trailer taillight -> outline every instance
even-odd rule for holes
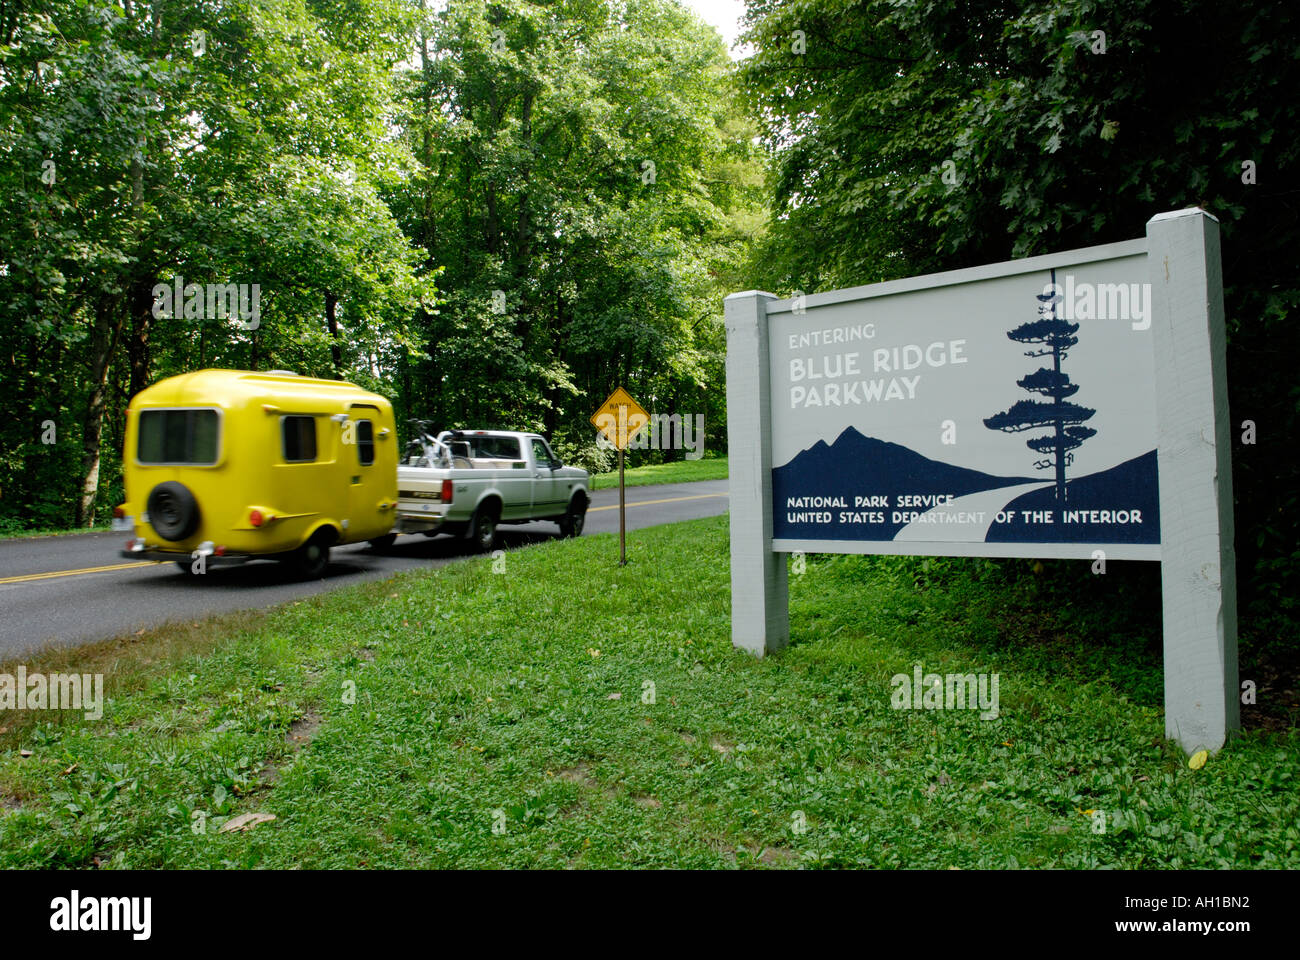
[[[451,479],[443,479],[441,487],[441,498],[442,502],[448,504],[452,502],[453,496],[453,484]]]
[[[125,517],[125,512],[121,506],[116,506],[113,511],[113,519],[121,519]]]
[[[249,514],[249,520],[251,525],[255,527],[260,527],[263,523],[264,518],[260,510],[252,509]]]

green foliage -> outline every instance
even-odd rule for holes
[[[709,424],[722,423],[724,339],[719,301],[728,290],[722,273],[759,226],[758,160],[731,89],[729,61],[716,34],[675,3],[659,0],[638,4],[464,0],[425,17],[423,53],[402,80],[402,132],[423,169],[390,198],[406,230],[445,264],[446,304],[419,319],[426,351],[404,374],[405,404],[438,423],[541,429],[579,447],[589,446],[591,410],[620,382],[656,411],[704,411]]]
[[[617,454],[615,450],[601,447],[595,440],[584,442],[552,438],[551,443],[553,450],[565,464],[580,467],[593,475],[605,472],[613,468],[617,461]]]
[[[1163,211],[1199,204],[1221,220],[1229,338],[1228,374],[1234,436],[1245,419],[1258,425],[1257,445],[1235,445],[1236,539],[1243,605],[1261,624],[1295,623],[1300,574],[1295,545],[1300,538],[1300,460],[1289,454],[1300,405],[1294,358],[1300,354],[1300,281],[1295,268],[1300,232],[1294,198],[1300,152],[1300,11],[1278,3],[1225,5],[1208,0],[1023,0],[994,4],[954,0],[904,4],[890,0],[748,0],[748,37],[758,52],[742,66],[742,81],[774,158],[771,235],[754,251],[755,286],[782,291],[846,286],[1143,236],[1147,219]],[[1245,161],[1256,164],[1257,183],[1245,183]],[[805,53],[794,53],[795,30],[805,32]]]
[[[411,23],[410,8],[400,0],[367,0],[344,7],[289,0],[212,5],[50,1],[38,13],[6,9],[0,53],[0,176],[10,212],[0,225],[0,347],[12,363],[3,376],[5,393],[19,396],[23,413],[0,424],[0,483],[5,495],[0,515],[35,526],[92,520],[119,500],[122,415],[129,396],[159,377],[206,366],[285,367],[331,375],[372,368],[409,346],[406,328],[413,310],[434,300],[430,276],[376,191],[411,164],[385,128],[392,65],[406,54],[400,32]],[[256,283],[263,292],[256,326],[219,317],[156,316],[153,287],[178,277],[189,283]],[[339,301],[337,336],[320,322],[329,298]],[[57,426],[57,443],[36,445],[46,418]]]
[[[233,3],[49,0],[36,12],[0,9],[0,183],[8,204],[0,230],[0,386],[22,412],[0,424],[0,522],[5,528],[94,522],[120,500],[122,421],[130,396],[159,378],[204,367],[275,369],[354,380],[393,398],[401,419],[416,415],[444,425],[544,429],[594,468],[602,467],[586,417],[615,384],[623,383],[656,411],[705,413],[713,445],[725,444],[721,298],[738,284],[744,248],[762,228],[761,159],[733,89],[731,66],[717,34],[672,0],[636,4],[461,0],[438,8],[405,0],[237,0]],[[153,288],[176,281],[259,285],[258,325],[218,316],[155,315]],[[55,445],[39,442],[46,419],[58,425]]]

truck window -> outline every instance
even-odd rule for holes
[[[522,460],[519,442],[516,438],[506,437],[488,437],[473,437],[473,457],[485,459],[510,460]]]
[[[316,421],[315,416],[285,416],[281,418],[282,428],[282,446],[284,461],[289,462],[311,462],[316,460],[317,454]]]
[[[539,438],[533,438],[531,442],[534,462],[539,465],[549,464],[554,458],[547,443],[543,440]]]
[[[366,419],[356,420],[356,443],[359,461],[360,465],[364,466],[373,465],[375,458],[373,421]]]
[[[137,460],[142,464],[176,464],[213,465],[217,462],[220,428],[218,413],[215,409],[166,409],[141,411],[138,422]]]

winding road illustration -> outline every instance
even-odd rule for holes
[[[1053,486],[1053,482],[1037,482],[986,490],[960,497],[927,511],[923,516],[905,525],[893,539],[897,541],[935,541],[984,542],[997,514],[1009,504],[1024,494]],[[978,520],[960,522],[955,518],[963,513],[982,517]]]

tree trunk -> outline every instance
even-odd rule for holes
[[[496,254],[499,250],[499,224],[496,191],[495,187],[489,179],[486,185],[486,209],[487,215],[485,227],[485,247],[489,254]]]
[[[331,342],[331,352],[334,372],[336,379],[342,379],[342,358],[336,312],[337,308],[337,299],[331,292],[326,292],[325,299],[326,322]]]
[[[133,397],[148,385],[150,355],[149,342],[152,313],[152,271],[149,259],[142,259],[138,265],[140,272],[134,276],[128,286],[126,307],[130,314],[131,332],[128,344],[129,376],[129,397]],[[146,149],[146,137],[142,131],[138,144],[138,152],[133,156],[130,167],[133,217],[136,224],[136,241],[138,251],[143,248],[144,153]]]
[[[45,376],[45,382],[41,389],[41,395],[45,397],[50,416],[61,428],[62,400],[62,389],[63,379],[61,373],[65,349],[60,335],[62,326],[61,321],[55,320],[51,358],[42,366]]]
[[[148,279],[139,279],[132,290],[130,302],[131,318],[131,335],[128,342],[128,352],[130,368],[129,397],[133,397],[148,385],[151,354],[150,343],[153,298],[152,287]]]
[[[682,423],[678,435],[679,443],[674,443],[674,436],[671,417],[678,415],[679,405],[677,392],[675,391],[669,405],[669,421],[667,447],[661,442],[661,448],[664,452],[664,462],[667,463],[685,459],[684,452],[686,425]]]
[[[553,386],[548,386],[545,391],[547,403],[543,417],[544,421],[544,433],[549,438],[553,438],[556,432],[558,420],[558,402],[560,398],[560,391]]]
[[[47,395],[43,388],[41,372],[44,368],[41,362],[41,344],[37,337],[33,335],[27,338],[26,362],[18,369],[22,370],[22,386],[19,397],[23,405],[30,406],[32,413],[30,420],[30,442],[34,445],[39,442],[42,433],[41,422],[44,418],[42,414],[41,399]],[[17,368],[16,354],[11,360]]]
[[[125,311],[117,300],[102,295],[97,304],[91,335],[89,394],[84,418],[82,435],[83,455],[82,486],[76,509],[76,526],[87,526],[93,523],[101,460],[101,442],[107,395],[107,377],[113,352],[124,321]]]
[[[515,251],[516,263],[515,276],[523,280],[531,274],[531,251],[532,230],[529,197],[531,177],[532,128],[533,110],[535,95],[531,89],[524,94],[521,110],[521,146],[525,156],[520,169],[522,184],[519,191],[518,212],[515,229]]]
[[[1065,461],[1066,454],[1065,447],[1064,421],[1059,412],[1063,399],[1060,395],[1061,390],[1059,377],[1061,370],[1060,345],[1056,344],[1053,349],[1054,372],[1058,375],[1054,389],[1053,397],[1058,413],[1055,420],[1054,433],[1056,445],[1055,450],[1055,497],[1058,502],[1063,504],[1066,498]],[[1055,309],[1052,316],[1055,317]]]

